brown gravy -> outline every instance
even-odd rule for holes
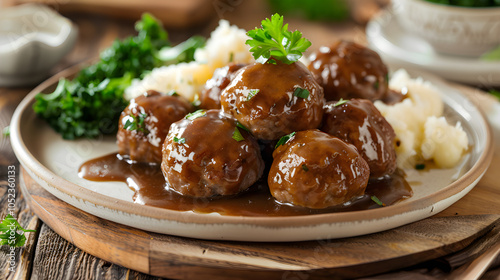
[[[363,210],[381,207],[372,200],[370,196],[375,196],[386,205],[391,205],[401,200],[411,197],[412,193],[411,188],[400,171],[396,171],[393,175],[370,181],[364,195],[348,205],[337,206],[324,209],[311,209],[283,204],[276,201],[271,195],[267,187],[267,178],[263,178],[243,193],[236,196],[213,198],[199,198],[183,196],[169,189],[159,166],[141,163],[130,163],[115,153],[85,162],[79,169],[79,176],[88,180],[97,181],[115,181],[127,183],[130,188],[135,191],[133,198],[135,203],[181,211],[192,211],[200,213],[207,213],[216,212],[224,215],[245,216],[287,216],[302,215]]]

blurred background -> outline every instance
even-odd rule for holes
[[[313,43],[308,53],[313,52],[323,45],[329,45],[340,39],[352,41],[374,48],[389,65],[401,67],[419,68],[450,80],[477,86],[486,89],[500,86],[500,71],[496,71],[500,57],[500,0],[402,0],[392,2],[387,0],[223,0],[76,0],[0,0],[0,59],[7,57],[11,60],[10,66],[6,58],[0,68],[0,86],[32,86],[67,67],[95,58],[116,39],[121,39],[135,34],[134,25],[144,12],[149,12],[161,21],[169,34],[169,40],[174,44],[179,43],[194,35],[208,37],[222,18],[248,31],[259,25],[261,20],[277,12],[283,15],[291,30],[298,29]],[[36,29],[19,27],[19,25],[30,26],[25,19],[10,25],[11,9],[29,3],[38,3],[69,19],[73,24],[74,38],[46,57],[53,57],[55,61],[41,60],[38,51],[39,66],[23,54],[24,64],[12,60],[13,56],[21,54],[12,43],[18,36],[24,36]],[[489,44],[481,52],[499,46],[487,58],[491,62],[485,62],[479,56],[466,58],[442,51],[455,51],[471,42],[488,40]],[[473,26],[468,23],[474,21],[476,17],[488,22]],[[451,40],[446,45],[433,44],[432,40]],[[459,15],[443,13],[457,10],[455,6],[466,7],[470,9],[458,9]],[[18,82],[13,75],[16,71],[24,75]],[[14,46],[14,53],[10,54],[6,51],[5,46]],[[469,49],[478,51],[477,45],[472,45]],[[371,22],[372,27],[371,38],[368,30]],[[32,68],[32,72],[25,72],[26,68]],[[7,29],[15,27],[15,33]],[[38,18],[36,14],[31,20]]]
[[[145,0],[141,1],[129,0],[0,0],[0,20],[12,14],[9,10],[14,6],[30,3],[39,3],[47,6],[73,22],[77,36],[73,47],[67,50],[67,55],[63,55],[60,61],[45,71],[43,77],[28,81],[26,85],[33,85],[65,68],[96,57],[117,38],[123,38],[135,34],[134,23],[140,19],[142,13],[149,12],[162,21],[169,34],[169,39],[174,43],[179,43],[196,34],[208,37],[220,19],[225,19],[240,27],[248,30],[260,25],[261,20],[276,12],[283,14],[292,29],[300,29],[306,38],[313,42],[310,52],[316,50],[320,45],[329,44],[340,38],[366,44],[364,32],[365,25],[372,17],[389,4],[389,0],[356,0],[352,1],[336,0],[314,0],[310,1],[292,0],[175,0]],[[0,44],[7,44],[14,39],[11,32],[7,37],[7,26],[0,27]],[[21,82],[8,84],[5,86],[23,86]],[[14,71],[15,65],[8,67],[4,71]],[[21,29],[20,35],[29,31]],[[59,56],[66,50],[58,50]],[[2,52],[0,47],[0,57]]]

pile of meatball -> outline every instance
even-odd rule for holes
[[[300,62],[288,64],[273,59],[272,63],[243,65],[233,64],[216,70],[200,95],[199,110],[179,95],[165,95],[151,90],[133,100],[121,115],[117,137],[119,153],[134,162],[144,162],[161,165],[167,188],[183,195],[197,197],[212,197],[236,195],[247,190],[259,180],[267,178],[270,193],[280,203],[316,209],[346,204],[363,195],[369,181],[389,175],[396,171],[395,135],[394,130],[375,107],[373,101],[397,102],[403,97],[388,90],[388,70],[376,52],[355,43],[340,40],[329,47],[322,47],[310,56],[310,64],[306,66]],[[141,125],[130,129],[130,120],[134,120]]]

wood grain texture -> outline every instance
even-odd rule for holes
[[[40,248],[35,255],[34,263],[36,264],[33,268],[31,280],[53,279],[128,279],[151,280],[158,279],[158,277],[149,276],[111,263],[95,257],[82,251],[75,246],[64,239],[45,224],[41,227],[39,241],[37,245]]]
[[[500,219],[500,215],[464,216],[433,218],[381,233],[345,239],[286,243],[255,243],[206,241],[145,232],[95,217],[79,210],[59,200],[35,183],[27,174],[23,172],[21,185],[34,212],[61,236],[85,251],[114,263],[153,275],[178,279],[190,279],[196,277],[208,277],[212,279],[231,279],[235,277],[251,279],[258,277],[277,279],[282,277],[286,272],[304,273],[315,278],[330,279],[337,277],[358,277],[392,270],[450,254],[467,246],[475,239],[491,229],[494,223]]]
[[[19,164],[11,148],[9,138],[0,135],[0,206],[0,219],[9,214],[16,218],[23,228],[38,230],[42,222],[27,209],[27,205],[18,187],[19,177]],[[26,234],[27,239],[24,247],[15,249],[11,252],[10,246],[4,246],[0,247],[0,279],[26,279],[30,277],[32,263],[35,250],[38,232]],[[0,88],[0,131],[9,124],[13,112],[15,107],[30,90],[22,88],[8,90]],[[12,182],[14,182],[14,188],[10,187]],[[14,171],[10,175],[9,171]],[[9,191],[10,188],[15,191]]]

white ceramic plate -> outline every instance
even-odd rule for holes
[[[384,61],[391,66],[414,69],[421,69],[449,80],[486,87],[495,86],[500,86],[500,61],[483,61],[478,58],[442,55],[434,51],[433,47],[423,39],[408,32],[403,29],[391,11],[387,10],[376,17],[369,22],[366,29],[366,34],[370,47],[380,54]]]
[[[136,204],[132,202],[132,192],[124,183],[110,182],[92,182],[78,177],[77,172],[79,166],[85,161],[117,150],[114,137],[97,140],[65,141],[43,121],[37,118],[32,109],[35,95],[39,92],[50,92],[56,85],[59,77],[68,73],[63,73],[50,79],[38,87],[24,99],[14,114],[11,125],[11,142],[16,155],[25,169],[40,185],[60,199],[84,211],[109,220],[130,226],[154,232],[204,239],[248,241],[296,241],[356,236],[389,229],[429,217],[443,210],[467,194],[477,183],[486,170],[491,160],[493,147],[490,129],[482,113],[461,93],[435,78],[425,76],[444,92],[443,99],[447,106],[448,117],[453,120],[460,120],[468,135],[471,146],[470,153],[464,160],[459,168],[444,170],[432,170],[428,172],[408,171],[407,181],[416,183],[412,185],[414,192],[413,197],[394,205],[370,210],[302,216],[282,217],[259,217],[225,216],[217,214],[201,214],[188,211],[184,212],[169,210]]]

